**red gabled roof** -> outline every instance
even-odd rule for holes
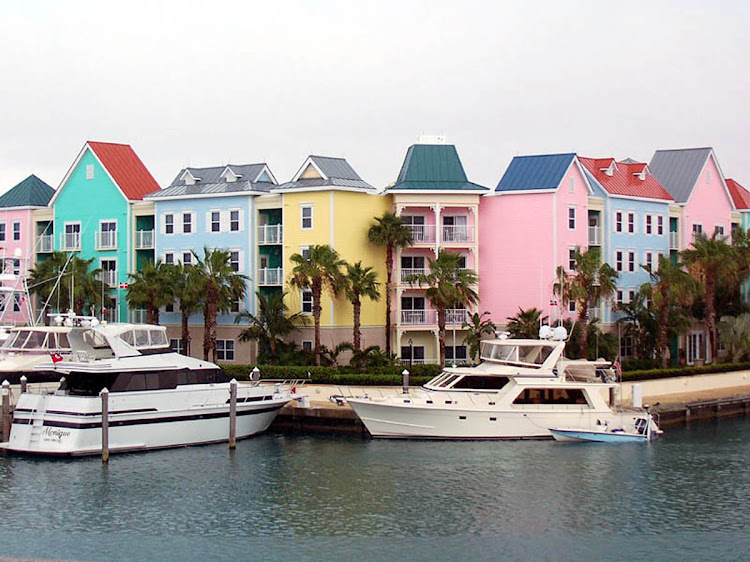
[[[645,163],[617,162],[613,176],[607,175],[604,171],[612,162],[613,158],[597,159],[579,157],[579,161],[587,170],[604,188],[609,194],[654,199],[673,200],[673,198],[650,173]],[[638,176],[645,171],[645,177],[642,181]]]
[[[141,200],[144,195],[160,190],[159,185],[134,151],[130,145],[111,143],[88,141],[88,145],[125,195],[128,200]]]
[[[728,188],[736,209],[750,209],[750,192],[733,179],[727,178],[725,181]]]

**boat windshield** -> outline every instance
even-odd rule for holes
[[[544,343],[536,344],[514,344],[509,341],[500,343],[494,342],[487,342],[483,345],[481,359],[495,362],[536,368],[540,367],[553,351],[555,347]]]

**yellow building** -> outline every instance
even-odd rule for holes
[[[288,283],[293,266],[289,258],[294,254],[304,254],[310,246],[327,244],[337,251],[341,258],[352,264],[359,261],[375,270],[381,285],[381,300],[376,302],[363,298],[361,312],[362,348],[374,345],[385,347],[385,249],[368,242],[368,231],[375,218],[392,209],[391,197],[377,193],[376,189],[361,179],[345,159],[309,155],[292,180],[271,191],[281,196],[283,235],[283,269],[288,293],[287,302],[291,313],[300,312],[312,315],[312,294],[290,288]],[[353,308],[343,294],[335,298],[325,293],[322,300],[321,331],[321,344],[330,349],[342,342],[353,340]],[[313,349],[313,325],[311,317],[308,326],[295,335],[295,341],[304,348]]]

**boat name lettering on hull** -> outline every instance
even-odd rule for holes
[[[62,442],[63,439],[69,437],[72,431],[65,429],[49,427],[44,427],[42,434],[46,441],[51,441]]]

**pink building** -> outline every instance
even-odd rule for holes
[[[551,305],[557,265],[561,265],[570,271],[572,255],[578,246],[583,252],[588,244],[588,199],[592,191],[583,169],[575,153],[515,157],[504,174],[495,191],[482,197],[480,203],[479,248],[482,258],[479,264],[479,276],[482,311],[489,311],[494,322],[501,325],[520,310],[535,307],[542,310],[554,320],[558,316],[557,307]]]
[[[33,315],[33,308],[26,295],[26,282],[29,270],[33,265],[35,236],[33,215],[36,210],[45,208],[55,190],[35,176],[31,175],[0,197],[0,260],[2,264],[2,272],[0,276],[0,323],[19,325],[29,323]]]

